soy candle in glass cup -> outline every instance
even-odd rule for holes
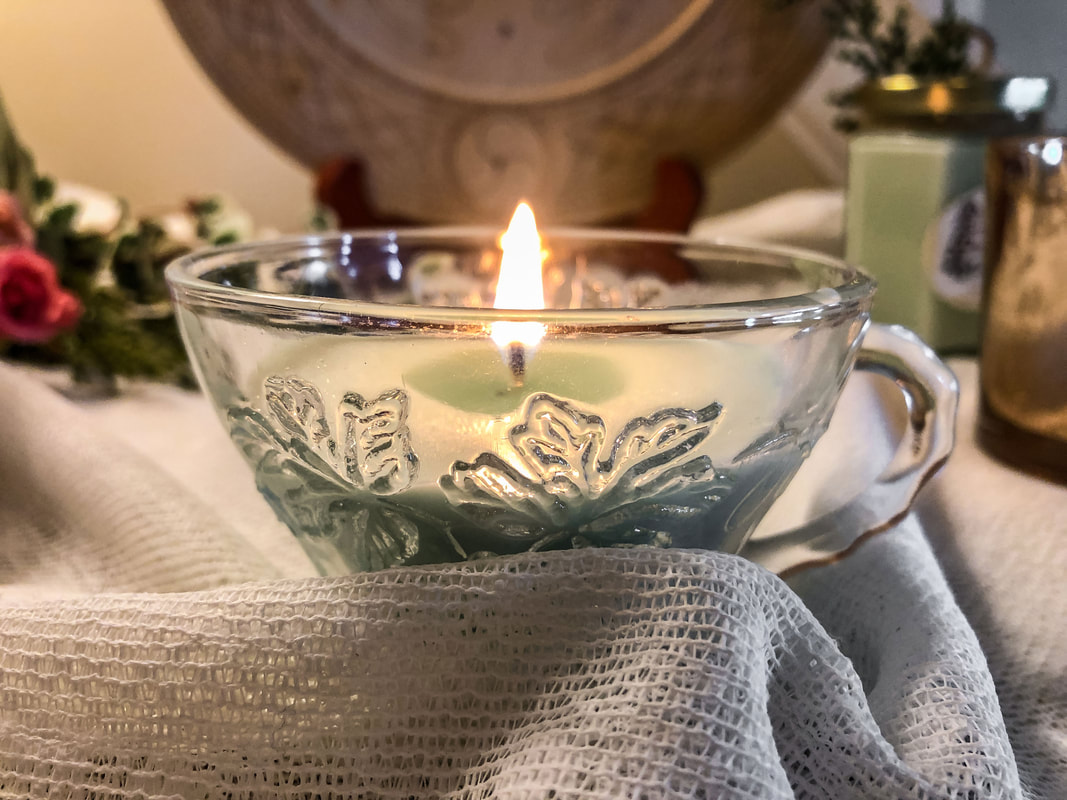
[[[836,513],[763,546],[760,560],[776,569],[837,554],[864,533],[897,517],[950,448],[955,385],[950,373],[908,332],[868,324],[874,282],[857,270],[830,258],[806,252],[717,243],[651,233],[559,229],[510,237],[525,242],[525,252],[503,252],[498,230],[431,228],[356,232],[231,246],[189,254],[166,270],[185,342],[202,386],[254,474],[256,486],[325,575],[541,550],[597,546],[683,547],[738,552],[823,433],[854,364],[894,377],[910,401],[908,441],[880,481]],[[509,263],[541,278],[541,289],[521,289],[498,309],[493,301],[507,293]]]

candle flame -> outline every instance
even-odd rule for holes
[[[498,309],[544,309],[541,239],[536,227],[533,211],[527,203],[521,202],[516,209],[507,230],[502,234],[500,242],[503,252],[494,305]],[[516,346],[531,350],[537,346],[545,334],[545,325],[537,322],[499,321],[491,323],[490,334],[507,362],[509,352]]]

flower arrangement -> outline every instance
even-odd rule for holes
[[[0,336],[8,340],[34,345],[45,343],[60,333],[74,328],[83,312],[82,305],[76,296],[63,289],[59,284],[54,266],[30,247],[25,245],[0,248]],[[0,195],[0,203],[10,199]]]
[[[0,103],[0,353],[5,359],[67,368],[73,380],[97,393],[115,393],[119,377],[138,377],[192,387],[194,381],[176,325],[163,274],[164,267],[175,258],[197,247],[239,241],[254,235],[250,218],[221,196],[190,200],[182,210],[158,217],[133,218],[123,202],[106,194],[59,183],[37,172],[30,152],[20,143]]]

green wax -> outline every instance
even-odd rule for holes
[[[488,343],[484,347],[464,349],[440,359],[425,362],[403,373],[405,385],[440,402],[466,412],[499,415],[516,410],[528,396],[542,392],[584,403],[597,403],[612,399],[623,391],[625,384],[624,374],[617,362],[590,352],[562,352],[545,343],[528,358],[523,386],[515,386],[512,375],[494,346]]]
[[[934,236],[952,203],[983,187],[985,140],[974,136],[930,135],[891,132],[859,134],[850,142],[849,181],[846,215],[846,259],[869,272],[879,282],[871,314],[876,321],[904,325],[919,334],[929,345],[941,352],[973,352],[977,347],[979,332],[978,295],[972,296],[973,308],[966,308],[942,293],[937,277],[945,275],[941,249],[951,237],[941,242]]]

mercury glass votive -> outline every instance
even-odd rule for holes
[[[334,574],[549,549],[595,546],[685,547],[737,552],[823,433],[862,343],[875,284],[856,269],[810,253],[715,244],[670,235],[566,230],[548,231],[543,241],[544,309],[493,309],[501,253],[497,232],[486,228],[358,232],[228,247],[189,255],[167,269],[183,334],[203,388],[253,471],[258,489],[324,573]],[[490,333],[498,322],[533,325],[542,333],[516,360]]]

